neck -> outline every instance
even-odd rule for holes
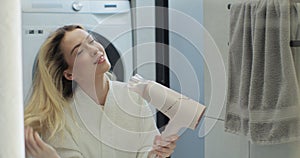
[[[80,86],[84,91],[89,96],[98,104],[100,105],[104,105],[106,99],[107,93],[108,95],[109,85],[108,80],[105,76],[104,74],[102,75],[95,76],[95,80],[90,82],[83,82],[86,84],[79,84]]]

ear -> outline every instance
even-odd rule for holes
[[[64,77],[68,80],[73,80],[73,76],[72,72],[68,71],[70,70],[65,70],[63,73]]]

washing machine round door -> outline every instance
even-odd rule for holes
[[[120,81],[124,81],[125,80],[124,71],[124,67],[123,62],[121,59],[120,54],[113,44],[106,38],[103,36],[97,33],[92,31],[88,31],[94,38],[97,42],[99,42],[104,47],[109,60],[111,64],[111,68],[110,71],[116,78],[116,80]]]

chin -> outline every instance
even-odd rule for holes
[[[106,66],[106,72],[107,72],[111,69],[111,65],[108,61],[105,66]]]
[[[97,70],[100,74],[100,72],[104,74],[105,73],[109,71],[111,67],[110,63],[103,63],[100,67],[96,68],[99,70]]]

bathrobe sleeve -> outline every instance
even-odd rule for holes
[[[139,98],[139,102],[141,102],[141,116],[142,116],[140,128],[141,132],[140,136],[141,144],[141,148],[139,153],[138,151],[138,158],[147,158],[149,153],[152,149],[152,148],[154,141],[155,136],[160,134],[156,126],[155,120],[154,117],[155,112],[154,112],[150,109],[150,105],[144,100],[145,99]]]

